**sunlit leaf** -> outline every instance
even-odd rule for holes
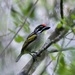
[[[65,19],[66,20],[65,16],[63,20],[62,18],[61,21],[63,24],[67,24],[66,23]]]
[[[71,16],[72,19],[75,19],[75,15],[73,13]]]
[[[52,60],[56,60],[56,57],[51,54],[50,55],[50,56]]]
[[[31,2],[28,2],[27,6],[22,4],[19,4],[19,7],[22,12],[23,15],[26,16],[27,16],[31,9],[33,5],[34,4],[30,1]],[[30,17],[33,18],[34,16],[34,11],[35,9],[31,12]]]
[[[57,26],[57,28],[61,28],[62,26],[62,24],[60,22]]]
[[[57,73],[58,71],[58,75],[64,75],[64,73],[66,70],[66,65],[64,59],[64,57],[62,55],[60,58],[58,70]]]
[[[13,21],[16,27],[18,27],[22,22],[23,24],[23,16],[17,11],[13,8],[11,10],[11,14],[13,18]]]
[[[72,30],[75,34],[75,27],[73,27]]]
[[[15,39],[16,42],[19,43],[23,41],[24,41],[23,37],[19,35],[17,35]]]
[[[19,24],[17,23],[19,22],[14,21],[14,23],[16,26],[17,28]]]
[[[53,46],[55,46],[59,51],[61,48],[61,46],[60,45],[56,43],[57,44],[53,44]]]

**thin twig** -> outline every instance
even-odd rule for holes
[[[66,47],[70,44],[75,35],[73,35],[72,39],[64,46]]]
[[[10,34],[11,33],[7,33],[7,34],[0,35],[0,37],[4,37]]]
[[[75,50],[75,48],[71,47],[67,48],[66,48],[59,50],[55,49],[48,52],[51,53],[59,52],[62,51],[60,52],[65,51],[70,51],[71,48],[73,49],[71,50]]]
[[[67,36],[73,32],[71,31],[72,32],[68,32],[65,36]]]
[[[30,11],[28,15],[25,19],[23,23],[16,33],[8,44],[5,48],[0,55],[1,58],[2,55],[9,46],[13,40],[22,28],[25,24],[27,20],[28,16],[29,17],[33,10],[38,1],[39,0],[36,0],[36,1]]]
[[[75,40],[72,36],[72,38],[64,37],[69,40],[74,40],[75,42]]]
[[[61,53],[59,51],[58,55],[55,67],[53,72],[52,75],[54,75],[55,72],[57,68],[60,56]]]

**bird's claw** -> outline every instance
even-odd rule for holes
[[[40,55],[38,55],[38,52],[33,51],[30,53],[35,53],[33,55],[40,57]]]
[[[35,53],[33,54],[37,55],[37,52],[33,51],[30,53]]]
[[[32,57],[35,62],[37,59],[37,57],[40,57],[40,55],[38,55],[38,52],[33,52],[29,53]]]
[[[31,54],[30,52],[31,57],[32,55],[33,61],[36,61],[36,55],[35,54]]]

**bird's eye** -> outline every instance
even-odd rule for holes
[[[40,31],[45,27],[41,25],[37,26],[39,27],[36,27],[34,31],[36,32]]]

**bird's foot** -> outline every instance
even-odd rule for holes
[[[33,54],[37,55],[37,52],[33,51],[30,53],[35,53]]]
[[[38,52],[33,51],[29,54],[39,57],[42,56],[38,54]]]
[[[29,53],[32,57],[34,62],[37,60],[36,54],[33,54]]]

